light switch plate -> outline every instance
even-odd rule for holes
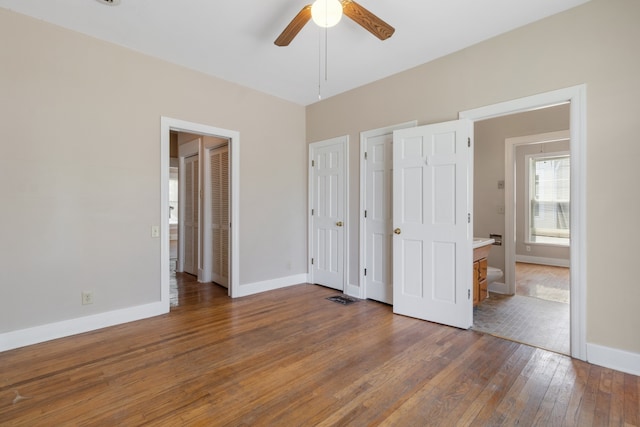
[[[160,227],[156,225],[151,227],[151,236],[152,238],[156,238],[160,237]]]

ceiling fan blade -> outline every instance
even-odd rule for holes
[[[311,5],[306,5],[293,19],[280,35],[274,42],[277,46],[288,46],[293,39],[311,18]]]
[[[343,13],[358,24],[370,32],[375,36],[381,40],[385,40],[393,35],[395,29],[384,21],[371,12],[352,0],[342,0],[343,8]]]

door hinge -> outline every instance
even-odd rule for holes
[[[314,262],[314,258],[311,258],[311,263],[313,266]]]
[[[364,210],[364,218],[367,218],[367,210]]]
[[[366,161],[368,157],[367,152],[364,152],[364,158]]]
[[[313,168],[315,165],[315,160],[312,160],[311,165]]]
[[[368,275],[367,274],[367,270],[365,267],[364,272],[364,276]]]
[[[471,292],[469,288],[468,291],[468,299],[471,299]]]
[[[314,209],[312,209],[311,212],[311,216],[315,215],[314,214]]]
[[[472,222],[471,221],[471,216],[469,212],[468,214],[468,223]]]
[[[468,138],[468,145],[469,149],[471,145],[471,141],[469,136]]]

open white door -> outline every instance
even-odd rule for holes
[[[459,120],[414,128],[395,131],[393,147],[393,219],[394,227],[393,248],[393,291],[394,313],[405,315],[466,329],[472,326],[472,237],[470,180],[472,151],[470,147],[471,121]]]
[[[184,189],[184,199],[185,203],[183,211],[184,237],[184,272],[198,276],[199,252],[198,248],[199,244],[199,160],[197,155],[185,158]]]
[[[340,137],[324,141],[310,144],[311,165],[310,170],[310,186],[311,232],[310,240],[311,248],[311,282],[340,290],[345,290],[345,269],[346,189],[346,155],[347,137]]]
[[[361,287],[359,297],[371,299],[393,305],[392,267],[392,225],[392,155],[393,131],[417,126],[416,120],[405,123],[367,131],[360,133],[361,152],[360,159],[360,206],[362,214],[360,225],[360,249],[361,255],[360,262],[361,270],[360,283],[365,285]]]
[[[392,202],[391,198],[392,148],[393,132],[372,138],[367,138],[366,143],[366,185],[364,223],[366,232],[365,237],[365,245],[366,249],[365,258],[366,272],[364,276],[364,283],[367,298],[393,305],[393,295],[391,271],[392,253]]]

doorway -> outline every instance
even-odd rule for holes
[[[177,132],[177,161],[179,165],[179,216],[178,265],[177,272],[183,272],[196,276],[198,281],[202,283],[212,282],[228,288],[229,234],[229,152],[227,139],[218,137],[181,132]]]
[[[568,103],[570,115],[571,189],[572,208],[570,214],[571,223],[570,260],[571,275],[570,280],[571,303],[570,308],[570,355],[575,358],[586,360],[586,247],[584,240],[586,233],[586,85],[580,85],[541,94],[466,111],[460,113],[460,118],[467,118],[475,122],[522,112]],[[512,238],[504,241],[505,247],[515,244]],[[508,281],[512,280],[507,270],[504,277]],[[514,207],[505,203],[505,215],[508,208]],[[506,248],[507,254],[511,248]]]
[[[168,311],[170,307],[170,211],[169,189],[170,175],[170,141],[172,132],[189,134],[205,137],[211,137],[215,140],[224,140],[228,147],[228,200],[229,204],[228,213],[228,294],[232,297],[239,296],[239,214],[240,138],[238,132],[171,118],[161,117],[161,207],[160,211],[161,231],[160,275],[161,281],[161,301]],[[199,242],[197,247],[203,258],[212,258],[205,263],[201,263],[198,277],[202,277],[202,281],[211,281],[211,268],[207,269],[207,265],[213,265],[213,244],[205,244],[205,239],[209,239],[212,233],[198,233]],[[216,147],[199,144],[198,153],[199,157],[203,158],[207,155],[209,150]],[[211,202],[207,202],[206,206],[210,206]],[[206,221],[206,216],[200,216]]]
[[[474,235],[481,237],[497,237],[498,242],[504,241],[514,244],[489,246],[489,265],[507,272],[507,279],[489,284],[489,297],[480,301],[474,311],[474,329],[483,332],[564,354],[570,354],[569,284],[570,248],[570,132],[566,130],[507,138],[503,135],[516,135],[533,131],[569,128],[569,103],[543,109],[504,116],[476,123],[475,177],[474,181],[475,207]],[[494,158],[502,148],[505,160]]]

